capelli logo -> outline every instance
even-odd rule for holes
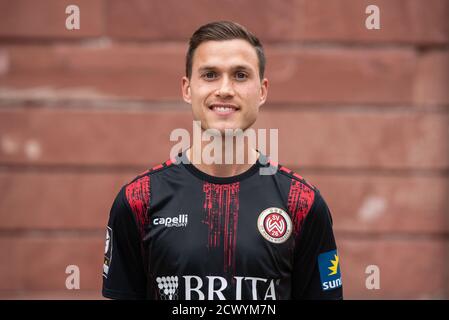
[[[153,225],[163,225],[166,227],[186,227],[188,223],[188,214],[180,214],[179,216],[172,218],[171,217],[165,218],[163,217],[159,218],[155,218],[153,221]]]

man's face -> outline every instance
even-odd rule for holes
[[[220,41],[206,41],[199,45],[195,51],[193,58],[191,78],[183,77],[182,81],[183,99],[192,105],[194,120],[201,121],[201,129],[217,129],[223,134],[225,129],[239,129],[246,130],[255,122],[258,114],[259,108],[266,100],[268,83],[267,79],[260,80],[258,65],[258,59],[256,51],[247,41],[239,39]]]

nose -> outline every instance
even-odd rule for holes
[[[220,86],[216,92],[216,96],[220,97],[221,98],[231,97],[235,95],[234,88],[233,90],[233,85],[231,80],[228,76],[224,76],[221,81]]]

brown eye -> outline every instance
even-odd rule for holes
[[[210,72],[205,72],[207,73],[203,74],[203,76],[206,80],[210,80],[215,78],[216,75],[215,72],[209,71]]]
[[[237,72],[236,75],[236,79],[239,80],[245,80],[247,78],[247,74],[243,72]]]

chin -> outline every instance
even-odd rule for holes
[[[236,124],[235,125],[229,124],[225,125],[222,124],[218,125],[212,125],[208,128],[212,129],[216,129],[217,130],[223,135],[225,134],[225,130],[234,130],[232,131],[239,129],[245,130],[243,127]]]

